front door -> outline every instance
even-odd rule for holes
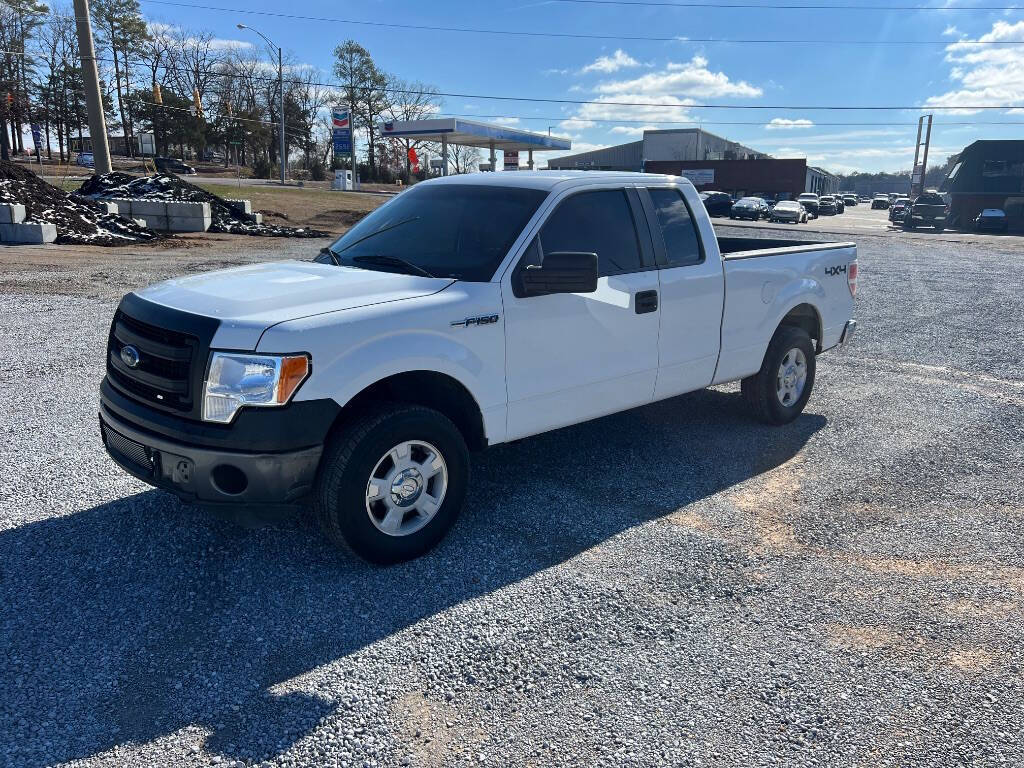
[[[503,278],[502,291],[505,318],[509,440],[611,413],[652,401],[657,370],[660,308],[658,277],[645,221],[637,222],[642,213],[635,189],[607,188],[567,194],[555,207],[528,248]],[[595,293],[516,297],[513,287],[517,270],[542,261],[544,253],[569,251],[597,253],[600,273]]]

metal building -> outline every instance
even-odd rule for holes
[[[642,172],[648,163],[657,162],[715,160],[739,160],[767,158],[766,154],[698,128],[650,130],[644,131],[642,140],[597,150],[571,155],[548,161],[548,168],[560,170],[614,170]]]
[[[1005,211],[1009,228],[1016,231],[1024,231],[1024,140],[979,140],[966,147],[961,153],[941,187],[941,191],[949,196],[950,204],[949,221],[952,226],[970,227],[974,219],[984,208],[997,208]]]

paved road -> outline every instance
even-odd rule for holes
[[[816,388],[805,415],[784,429],[749,421],[735,387],[716,388],[499,448],[475,458],[467,510],[444,545],[416,562],[379,570],[328,548],[305,517],[266,528],[241,528],[185,506],[125,476],[106,459],[97,436],[96,397],[110,315],[121,290],[160,275],[256,258],[250,251],[61,252],[55,249],[0,249],[10,267],[1,271],[0,469],[0,766],[356,765],[867,766],[1024,765],[1024,324],[1024,249],[865,235],[860,238],[860,332],[851,348],[821,357]]]

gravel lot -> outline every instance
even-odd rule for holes
[[[860,332],[851,347],[820,359],[817,387],[804,416],[785,428],[762,427],[745,417],[736,387],[709,390],[490,451],[475,458],[468,509],[445,544],[417,562],[380,570],[329,549],[304,517],[266,528],[243,528],[199,512],[126,476],[105,457],[97,432],[96,411],[106,329],[119,292],[159,276],[262,257],[226,248],[55,259],[9,248],[1,260],[0,404],[0,766],[307,765],[907,766],[1024,764],[1024,250],[1019,239],[977,244],[892,236],[860,237]]]

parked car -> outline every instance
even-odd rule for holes
[[[169,172],[181,175],[192,175],[196,174],[195,169],[178,159],[157,156],[153,158],[154,164],[158,172],[165,173]]]
[[[817,355],[851,339],[858,270],[855,244],[716,237],[696,190],[686,178],[597,171],[568,179],[549,173],[454,175],[422,182],[379,207],[309,262],[262,263],[179,278],[125,295],[112,318],[100,395],[101,433],[107,452],[124,470],[147,483],[199,504],[234,505],[243,517],[252,507],[311,504],[329,540],[379,564],[400,561],[425,553],[445,535],[458,517],[469,483],[469,453],[717,384],[739,380],[746,404],[765,422],[784,425],[801,414],[813,390]],[[585,474],[572,456],[565,458],[565,476],[579,477],[580,499],[588,492]]]
[[[83,167],[94,168],[95,164],[93,152],[81,152],[77,155],[76,164]]]
[[[945,228],[947,209],[945,201],[937,191],[930,190],[917,197],[904,213],[903,225],[906,229],[911,230],[919,226],[933,227],[937,231],[941,231]]]
[[[805,208],[797,201],[779,201],[772,210],[770,220],[774,222],[807,223],[808,219],[808,214]]]
[[[846,194],[841,198],[845,205],[855,207],[859,204],[859,200],[857,196],[853,194]]]
[[[728,216],[732,208],[733,202],[731,198],[727,193],[714,191],[700,192],[700,198],[710,217]]]
[[[910,203],[909,198],[899,198],[890,206],[888,217],[891,222],[902,223],[906,212],[906,210]]]
[[[799,195],[798,200],[804,206],[811,218],[818,218],[820,201],[817,194],[811,193],[803,193]]]
[[[763,199],[756,197],[745,197],[734,203],[729,215],[730,219],[748,219],[754,221],[767,217],[769,210],[767,205]]]
[[[1001,209],[984,209],[974,220],[975,229],[979,231],[992,231],[1004,233],[1008,231],[1008,221],[1005,212]]]
[[[835,203],[836,209],[836,213],[839,214],[845,213],[845,204],[841,196],[835,194],[833,197]]]
[[[861,195],[857,197],[860,204],[870,204],[872,201],[872,197],[865,195]]]
[[[885,194],[876,194],[871,202],[871,210],[882,209],[890,209],[891,203],[889,196]]]
[[[837,212],[837,208],[835,198],[830,195],[824,195],[819,198],[819,206],[818,211],[819,215],[835,215]]]

